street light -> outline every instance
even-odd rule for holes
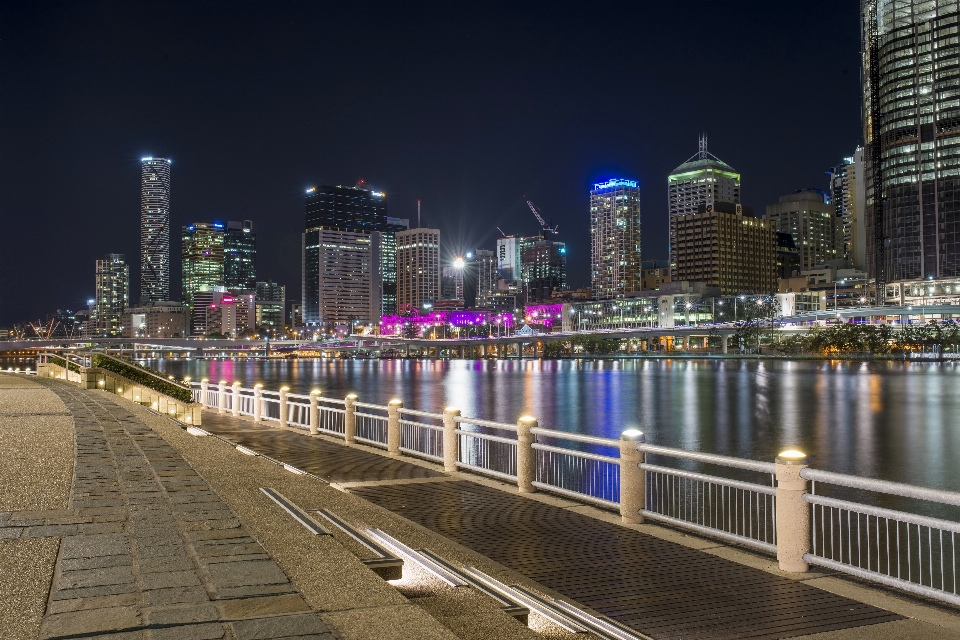
[[[835,302],[835,311],[836,313],[838,308],[837,291],[837,287],[838,283],[839,282],[835,281],[834,304]],[[841,279],[838,284],[843,284],[845,283],[845,279]]]

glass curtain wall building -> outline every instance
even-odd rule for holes
[[[591,274],[592,292],[595,299],[617,298],[641,289],[642,281],[640,207],[640,190],[635,180],[613,179],[606,182],[595,184],[590,194],[591,241]]]
[[[886,282],[960,276],[960,65],[958,0],[862,0],[862,64],[865,158],[868,180],[866,193],[868,274],[876,279],[878,292],[883,290]]]
[[[96,261],[96,276],[95,303],[93,316],[94,334],[98,337],[120,337],[122,330],[122,323],[124,311],[129,305],[129,268],[123,254],[107,254],[104,258]]]
[[[253,290],[257,283],[256,254],[256,234],[252,232],[252,220],[228,221],[224,230],[223,245],[223,272],[224,286],[231,291],[246,291]]]
[[[170,186],[171,160],[163,158],[143,158],[141,162],[141,255],[140,298],[142,303],[170,300]]]
[[[554,290],[563,291],[566,287],[566,252],[565,243],[546,240],[540,240],[524,250],[522,261],[523,280],[527,285],[527,303],[540,303],[550,301]]]
[[[182,303],[193,309],[197,293],[213,291],[218,287],[224,287],[224,224],[217,222],[198,222],[182,227]]]

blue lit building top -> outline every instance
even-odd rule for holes
[[[594,190],[599,190],[618,187],[623,187],[636,188],[638,185],[637,181],[633,180],[614,178],[602,183],[594,183]]]

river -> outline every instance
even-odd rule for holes
[[[286,386],[300,394],[319,387],[324,395],[341,398],[353,391],[362,401],[383,404],[396,396],[408,407],[436,411],[453,405],[468,416],[512,422],[525,413],[537,417],[542,427],[612,437],[629,428],[644,430],[649,443],[769,461],[781,450],[796,447],[808,453],[814,466],[830,470],[960,491],[960,364],[935,362],[694,359],[471,361],[467,360],[198,360],[158,359],[145,364],[176,376],[241,382],[245,388],[259,382],[268,390]]]

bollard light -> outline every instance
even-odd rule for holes
[[[118,394],[122,394],[123,393],[123,389],[122,387],[118,387],[116,390],[116,391]]]
[[[310,391],[310,395],[321,395],[321,390],[319,389],[313,389]]]
[[[157,407],[158,409],[158,403],[159,402],[155,401],[152,403],[152,407],[156,409]]]
[[[635,440],[642,438],[644,435],[642,431],[635,429],[630,429],[623,431],[621,435],[624,439]]]
[[[191,381],[191,377],[189,376],[185,376],[184,379],[184,383],[190,384],[188,383]]]
[[[101,379],[101,380],[98,381],[98,385],[100,386],[104,386],[105,385],[105,381]]]
[[[777,462],[785,464],[794,464],[805,463],[807,460],[807,455],[803,452],[793,449],[789,449],[781,452],[777,457]]]

